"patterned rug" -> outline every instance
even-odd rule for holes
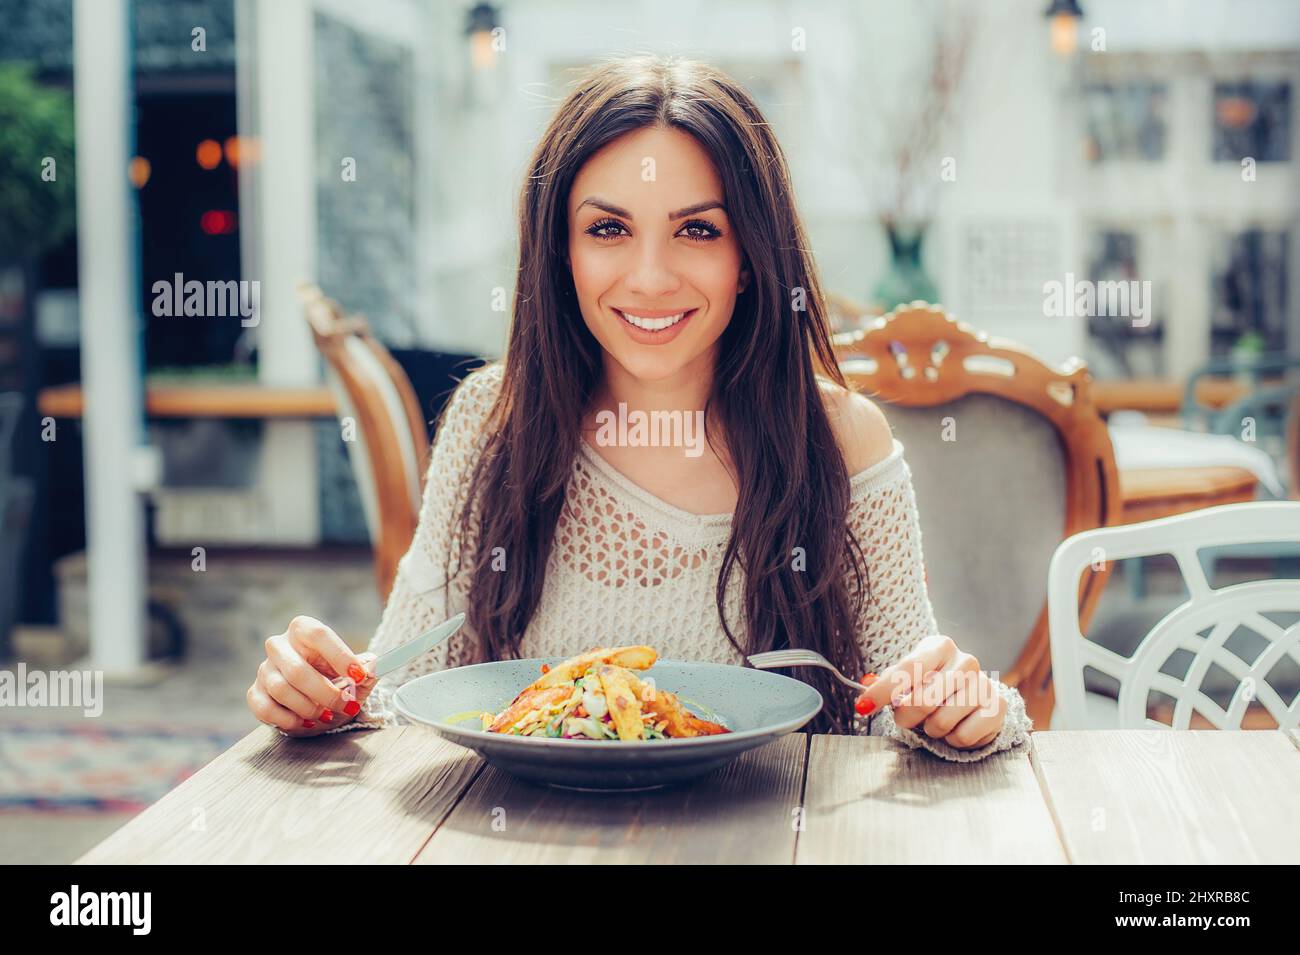
[[[178,729],[154,726],[98,727],[85,725],[15,724],[0,725],[0,811],[20,809],[28,811],[114,813],[143,810],[236,742],[242,735],[207,729]]]

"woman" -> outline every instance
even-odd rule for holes
[[[247,697],[255,716],[291,736],[397,723],[388,701],[394,689],[418,674],[486,659],[571,655],[597,645],[649,643],[665,657],[742,664],[748,654],[789,646],[815,648],[851,675],[870,671],[876,682],[854,704],[820,669],[795,671],[821,690],[827,703],[811,730],[876,733],[957,760],[974,760],[1025,741],[1030,726],[1019,694],[979,671],[978,662],[937,631],[927,594],[910,472],[881,412],[867,398],[848,392],[834,362],[819,283],[797,212],[782,150],[752,99],[729,78],[706,65],[642,56],[600,66],[583,78],[559,108],[532,156],[521,202],[519,274],[506,356],[463,382],[446,409],[436,437],[419,524],[368,652],[358,657],[323,623],[301,616],[267,642],[267,656]],[[460,633],[401,672],[361,682],[355,700],[343,701],[328,679],[393,648],[462,609],[469,619]],[[664,441],[626,424],[638,418],[676,425]],[[686,440],[694,421],[703,421],[703,440]]]

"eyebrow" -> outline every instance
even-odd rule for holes
[[[726,211],[724,204],[718,200],[706,200],[670,213],[666,218],[671,221],[700,213],[715,208]],[[584,205],[591,205],[609,214],[629,219],[635,218],[630,212],[597,197],[586,197],[575,210],[575,215]]]

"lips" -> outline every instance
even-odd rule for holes
[[[687,317],[695,309],[687,309],[674,312],[670,312],[663,310],[654,310],[638,312],[625,311],[615,308],[614,310],[623,321],[641,330],[651,332],[658,332],[672,327]]]
[[[634,342],[647,345],[663,345],[673,340],[686,326],[698,310],[694,308],[672,311],[664,309],[627,312],[617,308],[611,308],[620,320],[619,324]]]

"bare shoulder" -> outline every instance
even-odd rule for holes
[[[876,403],[865,396],[845,388],[827,379],[818,378],[818,382],[830,422],[844,457],[847,471],[850,476],[855,475],[888,456],[893,451],[893,434],[887,419]]]

